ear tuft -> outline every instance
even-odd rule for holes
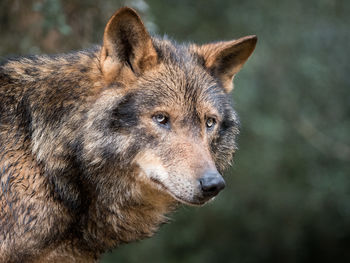
[[[207,44],[197,47],[197,53],[204,58],[205,65],[214,76],[219,79],[225,90],[228,94],[233,88],[233,84],[232,82],[234,77],[239,71],[250,56],[254,50],[257,42],[257,36],[253,35],[251,36],[247,36],[236,40],[216,43],[211,44]]]
[[[128,75],[139,75],[148,70],[157,64],[157,54],[153,46],[151,38],[140,18],[136,11],[127,7],[125,7],[118,10],[110,19],[105,28],[103,41],[103,45],[101,53],[101,67],[106,79],[111,81],[117,77],[123,77],[118,75],[125,73]]]

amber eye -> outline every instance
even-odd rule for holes
[[[155,115],[154,114],[153,118],[157,123],[164,126],[168,126],[169,124],[169,117],[164,114],[160,113],[159,113]]]
[[[209,129],[213,128],[215,126],[216,122],[217,121],[213,118],[209,117],[208,119],[207,117],[206,123],[206,127]]]

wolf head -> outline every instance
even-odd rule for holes
[[[90,160],[90,165],[101,167],[113,167],[115,174],[128,171],[129,180],[140,181],[148,187],[162,192],[181,202],[196,205],[202,204],[214,197],[224,188],[225,184],[221,174],[230,163],[236,148],[236,137],[239,131],[239,122],[236,114],[231,105],[230,93],[233,88],[232,80],[253,51],[257,41],[256,36],[250,36],[231,41],[202,45],[180,45],[168,40],[150,36],[137,13],[129,8],[122,8],[115,13],[109,21],[105,29],[103,43],[99,60],[99,66],[103,77],[105,90],[89,112],[84,141],[85,156]],[[120,179],[114,178],[120,187]]]

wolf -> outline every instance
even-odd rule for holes
[[[0,66],[0,262],[97,262],[102,253],[119,245],[152,236],[161,224],[166,222],[168,214],[180,204],[202,205],[215,197],[226,185],[221,173],[229,166],[237,147],[236,140],[239,131],[239,121],[231,103],[232,80],[252,53],[256,45],[257,37],[253,35],[234,40],[200,45],[192,44],[179,44],[165,37],[150,36],[139,16],[132,8],[125,7],[118,10],[111,18],[105,27],[102,45],[86,50],[60,55],[44,55],[7,59]]]

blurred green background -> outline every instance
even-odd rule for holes
[[[227,187],[214,201],[202,208],[181,207],[172,217],[172,223],[164,226],[153,238],[124,246],[104,255],[102,262],[153,262],[189,262],[193,263],[226,262],[248,263],[253,262],[350,262],[350,51],[350,2],[345,0],[276,1],[206,0],[189,1],[181,0],[132,0],[128,1],[106,0],[65,1],[61,0],[0,0],[0,56],[65,52],[75,49],[86,48],[101,41],[104,25],[115,10],[124,4],[138,9],[151,32],[162,35],[166,33],[175,40],[202,43],[219,40],[228,40],[251,34],[257,34],[259,38],[256,50],[235,80],[234,101],[242,123],[242,130],[239,142],[240,147],[233,168],[226,173]]]

